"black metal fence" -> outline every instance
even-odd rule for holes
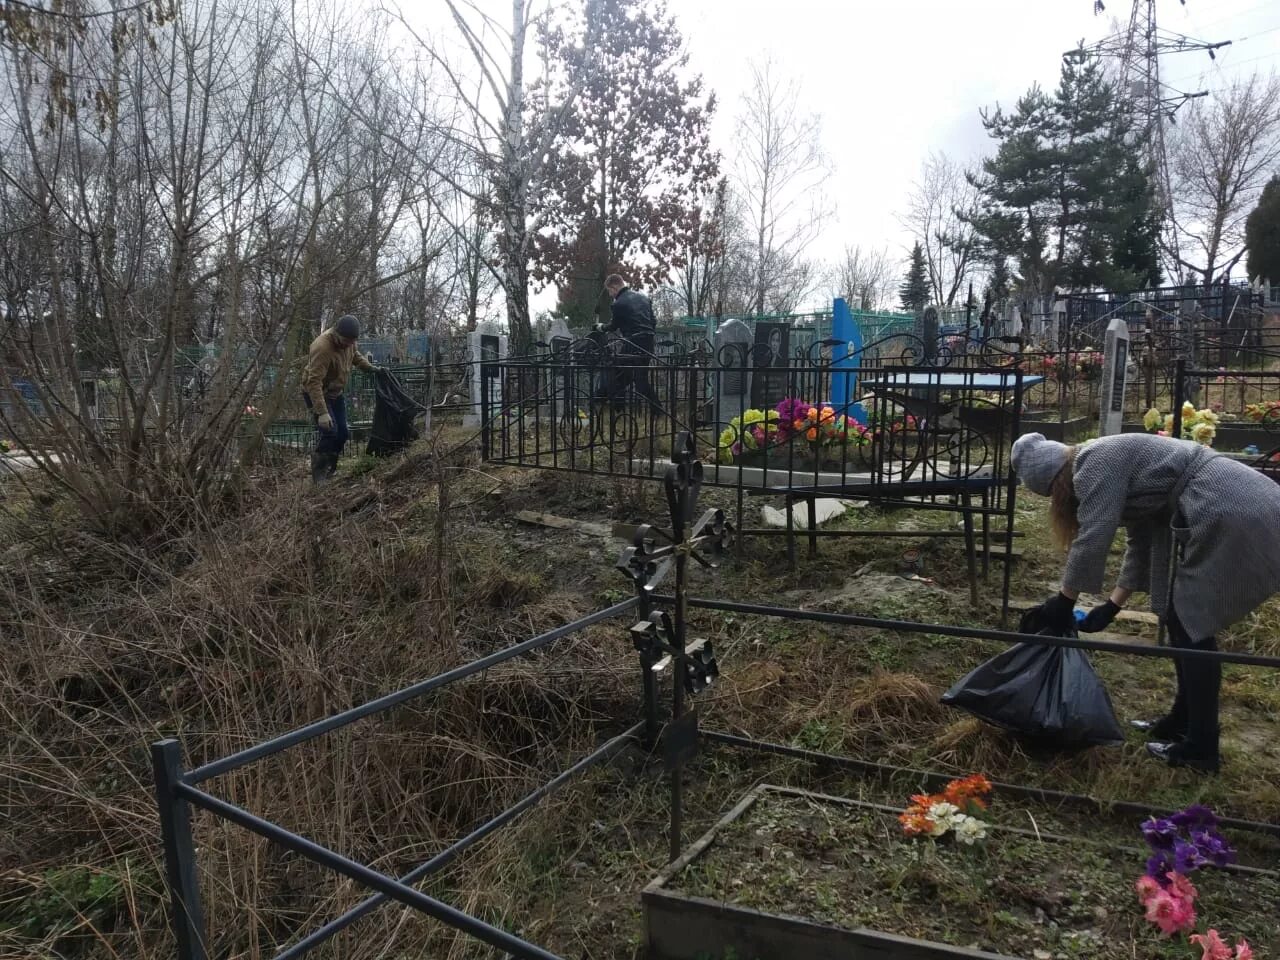
[[[1222,452],[1237,454],[1256,469],[1280,483],[1280,369],[1207,369],[1191,367],[1184,359],[1176,363],[1173,385],[1172,419],[1167,431],[1171,436],[1210,442]],[[1227,407],[1241,411],[1227,419],[1216,411]],[[1207,437],[1196,436],[1206,421],[1212,428]],[[1208,410],[1212,419],[1204,421],[1202,410]]]
[[[896,337],[858,355],[858,366],[831,356],[834,341],[814,344],[800,356],[778,357],[766,349],[745,344],[664,356],[639,354],[623,345],[616,353],[597,341],[580,341],[546,357],[508,361],[491,366],[501,389],[482,393],[482,446],[488,462],[572,473],[657,481],[665,478],[676,438],[688,433],[705,456],[701,482],[735,492],[735,523],[743,536],[786,536],[789,560],[795,561],[796,533],[793,505],[805,504],[810,554],[816,553],[818,537],[901,536],[898,530],[818,529],[816,501],[825,497],[861,499],[885,506],[959,514],[962,526],[940,534],[964,538],[972,598],[977,602],[977,563],[988,576],[993,540],[1003,540],[1007,556],[1012,554],[1015,491],[1007,450],[1018,435],[1025,390],[1043,380],[1013,364],[984,367],[978,347],[971,356],[941,340],[928,345],[912,337]],[[785,529],[743,526],[748,496],[779,495],[786,499]],[[1003,595],[1007,610],[1011,564],[1005,563]]]
[[[1196,317],[1218,324],[1233,324],[1246,329],[1261,311],[1264,301],[1262,294],[1254,291],[1248,285],[1222,282],[1206,286],[1201,285],[1171,286],[1131,292],[1106,292],[1071,294],[1064,297],[1069,327],[1073,328],[1093,324],[1118,315],[1135,324],[1143,323],[1150,314]]]
[[[373,890],[372,896],[277,954],[277,960],[301,956],[362,916],[394,899],[515,957],[561,960],[554,954],[415,889],[411,884],[447,866],[469,847],[510,822],[586,770],[601,763],[632,742],[660,748],[670,780],[669,847],[672,862],[683,851],[683,770],[705,745],[788,757],[834,769],[913,779],[918,785],[938,785],[950,777],[940,772],[895,767],[868,759],[827,754],[723,731],[702,731],[692,698],[714,682],[721,669],[709,640],[689,641],[689,610],[699,609],[863,629],[1077,649],[1112,656],[1170,659],[1190,664],[1216,662],[1280,670],[1280,658],[1245,653],[1157,646],[934,624],[688,596],[687,573],[691,560],[709,563],[729,546],[734,530],[721,510],[698,511],[698,498],[706,468],[697,458],[692,435],[677,436],[663,480],[670,514],[669,529],[646,525],[635,529],[616,566],[633,584],[635,597],[558,628],[373,701],[187,771],[183,767],[180,743],[172,739],[154,743],[152,754],[173,926],[180,960],[207,960],[210,942],[201,907],[191,807],[206,810]],[[637,618],[628,631],[640,665],[643,716],[576,764],[398,879],[326,848],[202,789],[200,784],[297,745],[542,648],[590,625],[631,613]],[[996,790],[1016,796],[1146,816],[1168,812],[1142,801],[1094,797],[1017,784],[995,783]],[[1223,825],[1280,836],[1280,823],[1225,818]],[[660,695],[659,678],[670,673],[671,700]],[[885,937],[885,956],[898,956],[892,944],[903,942]],[[658,588],[671,575],[674,592],[660,595]]]

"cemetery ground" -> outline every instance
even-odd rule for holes
[[[0,764],[0,957],[171,957],[147,744],[163,735],[180,737],[191,766],[426,677],[632,595],[613,565],[622,543],[599,533],[521,524],[520,510],[591,522],[665,522],[659,486],[487,466],[456,452],[444,477],[423,443],[402,461],[352,461],[319,497],[296,480],[261,479],[237,510],[210,519],[205,529],[163,544],[112,544],[90,534],[57,495],[5,486],[0,526],[0,713],[6,730]],[[884,763],[1178,808],[1199,801],[1228,816],[1275,821],[1280,810],[1280,675],[1228,665],[1223,684],[1223,773],[1213,778],[1166,768],[1145,757],[1138,733],[1122,746],[1043,756],[937,700],[943,689],[1003,645],[693,611],[690,636],[713,639],[722,678],[697,698],[703,727]],[[980,850],[906,843],[891,817],[850,817],[794,800],[780,803],[743,827],[678,884],[706,895],[741,897],[755,907],[1032,956],[1187,957],[1187,944],[1162,940],[1142,918],[1131,889],[1144,864],[1137,818],[1002,796],[997,789],[990,812],[994,839]],[[634,722],[639,715],[638,664],[621,618],[481,676],[210,782],[212,792],[390,874],[404,873]],[[640,957],[640,891],[667,861],[667,781],[660,762],[635,750],[596,770],[467,853],[421,889],[567,957]],[[691,594],[931,622],[994,625],[1001,563],[993,560],[982,605],[971,609],[961,540],[929,536],[955,516],[852,508],[836,525],[918,530],[917,539],[829,538],[789,570],[782,537],[747,540],[741,560],[692,574]],[[202,891],[215,957],[261,957],[361,900],[365,892],[230,825],[196,815]],[[691,843],[757,783],[788,785],[900,808],[922,785],[911,777],[873,778],[707,745],[686,770],[684,843]],[[414,912],[386,906],[316,951],[322,957],[478,957],[492,954]],[[1206,871],[1198,876],[1207,924],[1247,935],[1263,956],[1280,956],[1280,917],[1274,882]],[[1172,692],[1172,667],[1161,659],[1090,655],[1123,720],[1158,715]],[[1043,501],[1020,496],[1013,597],[1036,602],[1054,590],[1061,562],[1046,534]],[[1280,655],[1280,601],[1274,600],[1223,638],[1223,649]],[[1245,864],[1276,866],[1276,843],[1233,833]],[[903,580],[897,561],[908,546],[923,549],[925,582]],[[1154,640],[1150,624],[1124,619],[1112,631]],[[704,489],[701,505],[730,505],[729,492]],[[1047,851],[1034,834],[1070,837]],[[1001,841],[1000,824],[1031,832]]]

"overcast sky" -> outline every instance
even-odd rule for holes
[[[805,107],[822,117],[825,144],[835,167],[828,189],[838,213],[814,252],[833,259],[846,244],[886,245],[905,258],[909,239],[896,221],[924,155],[938,149],[967,166],[990,149],[977,112],[981,107],[1013,101],[1033,83],[1054,87],[1062,54],[1083,39],[1087,45],[1111,34],[1114,20],[1128,22],[1129,0],[1104,0],[1107,11],[1095,17],[1092,0],[706,0],[669,0],[688,42],[691,67],[702,73],[721,99],[714,140],[727,157],[733,152],[734,114],[748,78],[747,60],[767,55],[802,84]],[[1207,40],[1233,40],[1212,62],[1204,51],[1172,54],[1162,58],[1162,77],[1183,91],[1219,88],[1237,75],[1280,67],[1280,0],[1158,0],[1160,29]],[[510,0],[477,0],[502,21],[509,17]],[[539,307],[550,305],[553,296],[536,297]]]

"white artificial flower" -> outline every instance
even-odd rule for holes
[[[929,834],[934,837],[940,837],[955,826],[956,818],[961,815],[957,806],[948,802],[938,802],[929,807],[927,813],[928,818],[935,825]]]
[[[954,826],[957,840],[967,845],[971,845],[987,836],[985,825],[982,821],[970,816],[961,815],[961,819]]]

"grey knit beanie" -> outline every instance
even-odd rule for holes
[[[1012,447],[1012,465],[1018,476],[1029,490],[1043,496],[1048,496],[1054,479],[1066,463],[1069,448],[1061,443],[1049,440],[1040,433],[1030,433],[1019,438]]]
[[[358,340],[360,332],[359,322],[355,316],[348,314],[341,317],[335,325],[335,332],[340,336],[348,340]]]

